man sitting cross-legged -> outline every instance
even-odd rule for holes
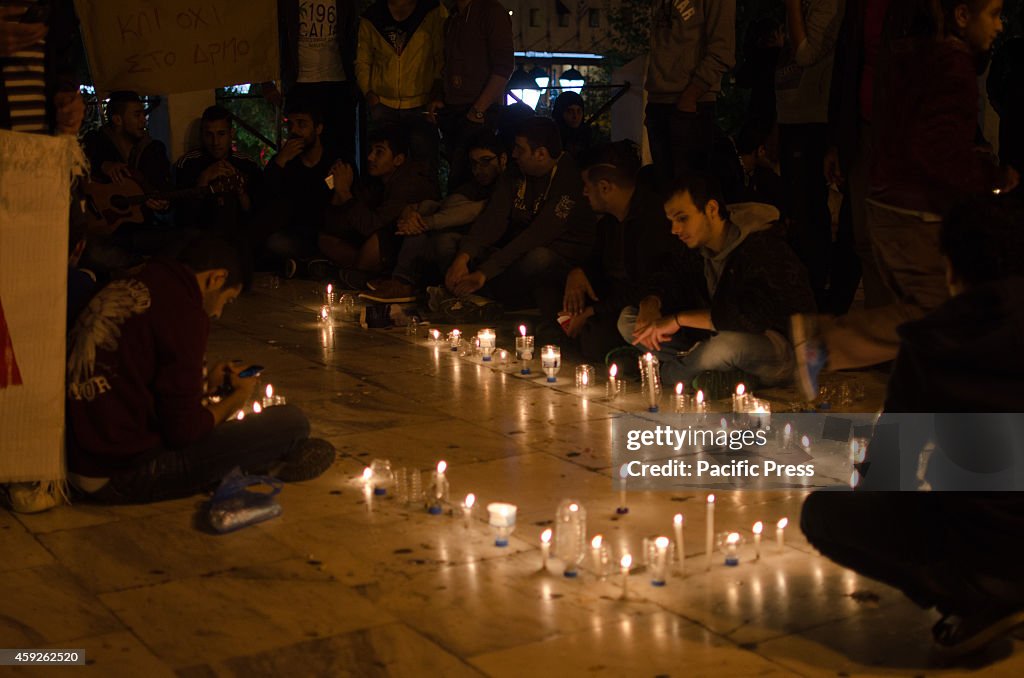
[[[438,199],[437,181],[430,176],[426,163],[410,161],[409,153],[410,143],[408,131],[400,125],[387,125],[370,132],[366,169],[370,179],[365,186],[356,186],[354,168],[343,161],[335,163],[331,171],[334,184],[330,203],[318,241],[320,251],[338,266],[365,274],[378,274],[389,264],[393,264],[400,242],[396,232],[399,218],[407,206],[426,200]],[[352,287],[361,287],[363,280],[357,280],[357,273],[342,279]]]
[[[582,181],[575,161],[562,151],[559,130],[552,119],[530,118],[523,123],[516,135],[513,153],[515,165],[501,177],[487,206],[460,243],[460,250],[446,273],[445,284],[449,291],[460,297],[479,291],[510,306],[537,305],[545,322],[553,328],[557,312],[561,308],[565,276],[571,267],[582,262],[592,246],[594,221],[593,214],[582,194]]]
[[[361,296],[372,301],[396,303],[414,301],[418,290],[427,284],[436,284],[450,265],[468,228],[481,213],[507,164],[507,155],[498,137],[489,129],[482,129],[468,141],[470,163],[473,179],[459,188],[442,201],[430,200],[407,206],[398,221],[397,235],[403,236],[396,264],[391,277],[367,283],[372,291],[364,292]]]
[[[71,333],[67,375],[68,451],[69,479],[73,485],[96,500],[113,503],[149,502],[189,496],[212,487],[236,466],[249,473],[275,473],[283,480],[306,480],[322,474],[334,460],[334,449],[329,443],[309,439],[309,424],[301,410],[292,405],[267,408],[262,414],[240,421],[228,418],[251,401],[256,379],[238,375],[244,364],[218,364],[204,380],[203,369],[210,321],[241,293],[243,284],[238,254],[226,241],[206,236],[185,246],[177,261],[153,259],[135,276],[112,282],[92,299]],[[233,390],[217,402],[203,403],[207,395],[226,382]]]
[[[590,361],[602,362],[609,351],[623,343],[617,325],[621,309],[639,302],[651,273],[669,268],[674,253],[686,249],[672,234],[670,225],[664,214],[663,200],[639,178],[640,160],[637,149],[631,141],[619,141],[583,151],[578,158],[581,167],[585,194],[593,211],[603,216],[597,225],[596,247],[586,263],[570,271],[565,284],[563,312],[572,316],[565,329],[569,336],[578,339],[582,354]]]
[[[736,204],[726,208],[719,190],[709,178],[691,175],[676,182],[664,206],[666,216],[672,221],[672,232],[690,249],[654,287],[654,293],[641,300],[639,307],[626,308],[620,316],[619,329],[624,338],[658,353],[663,383],[682,382],[688,386],[703,372],[741,371],[768,385],[788,380],[793,364],[793,349],[785,335],[793,309],[813,309],[814,303],[805,270],[793,252],[781,239],[765,232],[779,216],[775,208],[757,203]]]

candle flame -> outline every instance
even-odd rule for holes
[[[675,391],[676,395],[679,396],[683,394],[684,388],[684,383],[680,382],[676,384]]]
[[[666,549],[669,544],[669,539],[663,536],[659,536],[655,541],[655,546],[659,549]]]
[[[439,339],[440,335],[440,331],[437,329],[433,329],[432,328],[431,333],[432,338],[436,340]]]
[[[540,536],[542,543],[547,544],[551,542],[552,536],[552,530],[549,528],[543,531]]]
[[[582,374],[582,380],[581,378],[582,384],[583,386],[587,386],[589,383],[589,374],[586,370]]]
[[[735,544],[739,542],[740,536],[737,532],[731,532],[726,538],[727,544]]]
[[[801,439],[801,445],[806,448],[810,446],[810,440],[808,436],[804,435]]]
[[[331,294],[333,291],[333,286],[332,284],[328,284],[326,288],[326,290],[327,294]]]
[[[373,470],[369,467],[365,467],[362,473],[362,477],[365,482],[369,482],[373,475]]]
[[[739,383],[736,388],[736,395],[738,396],[742,396],[745,394],[746,388],[744,384],[743,383]]]
[[[262,412],[262,407],[260,403],[258,402],[254,402],[252,408],[253,414],[258,414]]]
[[[620,564],[621,568],[628,571],[632,564],[632,557],[630,554],[626,554],[621,557]]]
[[[698,391],[696,395],[696,402],[699,404],[703,404],[705,399],[703,390],[698,390]]]
[[[476,498],[474,493],[470,493],[466,495],[464,502],[465,508],[470,509],[474,506]]]
[[[525,337],[527,332],[527,329],[525,325],[520,325],[519,327],[519,331],[521,335],[521,336]]]
[[[762,521],[757,521],[753,526],[753,534],[760,535],[763,531],[763,525]]]
[[[788,524],[788,519],[787,517],[783,517],[778,521],[777,525],[777,529],[782,530],[786,528]]]
[[[265,392],[266,396],[268,399],[273,397],[274,391],[272,384],[268,384],[266,387]]]
[[[457,337],[461,336],[461,331],[457,329],[453,329],[451,333],[452,333],[453,336]]]
[[[649,352],[644,355],[644,360],[649,363],[653,360],[654,357],[652,353]]]
[[[438,462],[437,467],[437,473],[440,474],[444,474],[446,470],[447,466],[447,465],[446,461],[441,460],[443,461]]]
[[[245,415],[244,411],[239,411],[236,417],[237,420],[240,421],[244,420],[245,416]]]
[[[673,520],[675,525],[679,526],[683,524],[683,516],[680,512],[674,516]]]
[[[727,419],[723,417],[720,421],[720,426],[723,430],[728,428],[728,424]]]
[[[596,550],[601,548],[603,541],[602,535],[597,535],[592,539],[591,544],[592,548]]]
[[[320,315],[322,319],[326,319],[328,317],[329,313],[329,308],[326,306],[322,306],[320,313]]]
[[[616,364],[613,363],[609,369],[609,377],[612,379],[616,378],[618,372],[618,368]]]
[[[569,506],[569,511],[572,512],[576,512],[579,510],[579,506],[574,503]]]
[[[715,495],[710,493],[707,497],[707,503],[712,505],[715,501]]]
[[[784,428],[784,432],[786,436],[787,436],[791,435],[792,431],[792,425],[789,423],[787,423]]]

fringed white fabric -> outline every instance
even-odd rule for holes
[[[76,139],[69,136],[52,137],[0,130],[0,482],[63,482],[65,475],[64,450],[64,385],[66,294],[68,254],[68,221],[72,178],[85,172],[87,163]]]

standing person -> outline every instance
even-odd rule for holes
[[[790,237],[798,256],[807,268],[818,307],[825,310],[832,256],[832,222],[828,204],[828,188],[821,173],[827,148],[828,105],[836,42],[843,16],[844,0],[785,0],[786,16],[786,48],[776,73],[776,91],[779,134],[781,174],[788,189],[786,215],[792,231]]]
[[[883,307],[850,313],[841,317],[794,315],[791,329],[797,357],[797,382],[807,400],[817,396],[819,372],[870,366],[895,359],[899,344],[898,325],[921,317],[948,299],[943,260],[939,248],[940,217],[958,198],[1016,188],[1020,177],[1013,168],[1000,169],[991,158],[979,152],[975,142],[978,108],[977,66],[1001,31],[1002,0],[941,0],[942,15],[910,21],[924,31],[886,43],[880,62],[884,65],[873,106],[873,155],[867,212],[868,230],[881,273],[896,301]]]
[[[678,2],[674,0],[656,0],[652,5],[651,47],[645,85],[648,97],[645,120],[653,162],[664,188],[685,172],[707,172],[713,147],[715,120],[715,104],[723,76],[735,63],[736,0],[695,0],[691,2]]]
[[[432,169],[437,169],[439,140],[437,128],[433,121],[437,101],[441,98],[442,84],[441,77],[444,58],[444,39],[443,26],[448,11],[436,0],[377,0],[365,11],[359,26],[359,37],[355,67],[356,79],[365,99],[370,119],[373,125],[400,124],[410,130],[411,160],[426,163]]]
[[[353,160],[355,156],[356,100],[354,61],[357,41],[357,15],[353,0],[278,0],[278,25],[281,61],[281,88],[272,82],[263,83],[263,96],[279,107],[285,99],[299,98],[310,101],[322,111],[324,118],[323,145],[332,161],[338,159]]]
[[[503,101],[508,80],[515,67],[511,21],[507,11],[498,0],[457,0],[444,26],[444,101],[431,103],[431,110],[439,111],[439,123],[450,168],[448,185],[455,189],[471,179],[471,173],[467,163],[466,141],[484,124],[494,129],[498,109]]]

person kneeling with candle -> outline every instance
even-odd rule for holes
[[[286,481],[311,479],[324,473],[334,460],[334,448],[328,442],[309,438],[309,422],[296,406],[272,407],[241,422],[230,418],[252,400],[256,379],[238,375],[244,364],[219,365],[209,372],[208,393],[228,381],[232,390],[228,395],[204,405],[204,361],[211,318],[219,318],[225,305],[234,301],[243,290],[243,271],[237,252],[223,239],[205,236],[186,245],[176,261],[153,259],[133,277],[114,281],[96,295],[81,314],[70,336],[67,377],[68,461],[70,484],[88,497],[105,503],[141,503],[186,497],[212,488],[236,466],[248,473],[273,474]]]
[[[804,503],[800,526],[812,545],[837,563],[897,588],[923,608],[936,607],[943,616],[933,628],[934,641],[951,652],[964,653],[980,648],[1024,622],[1024,585],[1019,572],[1024,555],[1024,499],[1020,484],[1020,447],[1024,429],[1019,413],[1024,411],[1024,396],[1019,386],[1024,378],[1024,312],[1020,303],[1024,296],[1024,209],[1017,197],[989,195],[973,198],[949,210],[941,227],[939,244],[947,264],[947,279],[951,298],[927,316],[900,326],[901,344],[888,387],[885,405],[863,463],[856,464],[856,493],[814,491]],[[919,491],[919,457],[927,445],[931,450],[924,476],[932,490],[1016,490],[1012,491]]]
[[[625,340],[657,353],[661,366],[662,384],[682,382],[704,390],[707,397],[719,397],[712,374],[738,371],[770,385],[790,380],[793,364],[793,348],[786,336],[790,315],[816,307],[806,271],[788,244],[768,231],[780,215],[776,208],[758,203],[743,203],[726,206],[719,187],[711,177],[692,175],[678,179],[663,207],[674,235],[687,247],[656,280],[638,307],[626,307],[619,316],[619,331]]]

